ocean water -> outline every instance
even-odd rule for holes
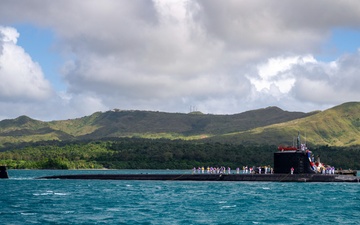
[[[183,181],[120,181],[98,180],[49,180],[33,179],[42,176],[61,174],[108,173],[191,173],[191,171],[145,171],[131,170],[89,171],[31,170],[8,170],[10,179],[0,179],[0,224],[167,224],[295,224],[360,224],[360,183],[289,183],[267,182],[205,182]]]

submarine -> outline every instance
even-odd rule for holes
[[[135,180],[178,181],[247,181],[270,182],[353,182],[360,183],[360,178],[358,177],[346,175],[339,175],[337,174],[333,175],[311,174],[294,174],[290,175],[284,174],[216,174],[81,174],[77,175],[66,175],[48,176],[37,178],[40,179],[69,179],[92,180]]]
[[[0,179],[5,179],[9,178],[7,171],[6,166],[0,166]]]
[[[279,146],[278,151],[274,153],[274,167],[272,173],[261,173],[261,170],[255,170],[251,173],[238,173],[234,174],[230,173],[204,173],[182,174],[85,174],[63,175],[48,176],[37,178],[40,179],[80,179],[113,180],[151,180],[174,181],[253,181],[276,182],[355,182],[360,183],[360,177],[357,177],[357,172],[352,170],[346,171],[335,171],[334,168],[320,162],[320,157],[315,161],[311,151],[307,148],[306,144],[301,144],[300,139],[300,135],[298,132],[297,144],[296,146],[286,147]]]

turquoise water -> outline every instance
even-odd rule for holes
[[[49,175],[62,174],[107,173],[191,173],[191,171],[140,171],[134,170],[88,171],[26,170],[8,170],[10,179],[0,181],[1,194],[0,199],[0,224],[308,224],[312,223],[323,224],[360,224],[360,183],[286,183],[264,182],[205,182],[183,181],[117,181],[95,180],[37,180],[32,178]]]

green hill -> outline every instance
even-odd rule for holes
[[[237,131],[243,131],[254,128],[304,117],[309,114],[297,112],[287,112],[275,107],[268,107],[268,108],[250,111],[233,115],[226,115],[194,114],[171,113],[142,111],[117,111],[119,112],[110,111],[100,114],[93,122],[98,128],[92,132],[81,136],[79,138],[94,139],[105,137],[134,136],[160,138],[201,138],[214,136]]]
[[[279,123],[305,117],[311,115],[300,112],[290,112],[284,111],[276,107],[270,107],[262,109],[254,110],[232,115],[215,115],[198,113],[188,113],[190,114],[143,111],[122,111],[118,110],[108,111],[103,113],[99,112],[81,118],[47,122],[37,121],[25,116],[20,117],[12,120],[6,120],[0,121],[0,144],[19,142],[25,142],[47,140],[65,140],[88,139],[98,139],[110,137],[135,137],[154,138],[183,139],[203,139],[209,137],[240,131],[244,131],[258,127]]]
[[[47,126],[47,123],[42,121],[34,120],[26,116],[21,116],[15,119],[8,119],[0,121],[0,132],[6,132],[15,130],[26,129],[33,129],[31,130],[39,129],[43,128]]]
[[[300,112],[288,112],[276,107],[269,107],[232,115],[221,115],[203,114],[199,112],[186,114],[182,113],[173,113],[146,111],[125,111],[115,110],[104,112],[97,112],[89,116],[74,119],[45,122],[32,119],[26,116],[0,121],[0,145],[7,143],[31,142],[53,140],[65,141],[87,139],[93,140],[116,137],[134,137],[197,140],[227,143],[258,144],[266,143],[271,144],[284,144],[291,145],[294,137],[299,130],[304,137],[306,133],[306,141],[311,144],[322,145],[344,146],[360,144],[360,102],[349,102],[321,112],[304,113]]]
[[[234,140],[245,143],[260,143],[277,144],[292,145],[294,138],[299,130],[302,135],[303,141],[313,145],[345,146],[356,145],[360,144],[360,102],[349,102],[312,115],[307,117],[285,122],[257,128],[241,132],[236,132],[231,134],[227,134],[213,138],[213,140],[221,140],[227,142]]]

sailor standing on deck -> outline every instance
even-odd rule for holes
[[[294,172],[294,168],[292,166],[291,168],[291,174],[295,173]]]

